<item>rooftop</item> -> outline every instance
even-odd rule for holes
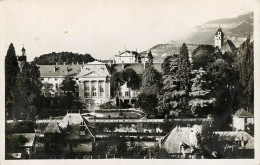
[[[107,69],[105,64],[101,62],[97,61],[93,61],[84,65],[76,65],[78,64],[72,65],[38,65],[40,73],[40,77],[62,77],[69,76],[82,75],[86,75],[89,73],[94,71],[95,72],[99,74],[97,75],[106,75],[104,76],[110,75]]]
[[[60,76],[64,77],[62,76],[70,76],[78,74],[80,72],[81,68],[82,65],[38,65],[40,73],[40,77],[46,77],[50,76],[51,77]],[[55,67],[55,71],[54,69]]]
[[[96,61],[89,63],[83,66],[82,70],[78,73],[76,77],[84,77],[88,76],[103,77],[110,76],[110,74],[105,64],[101,62],[97,61]]]
[[[87,121],[82,117],[80,113],[67,113],[67,114],[62,120],[59,124],[59,125],[62,129],[67,130],[67,134],[65,135],[65,139],[75,140],[84,139],[90,139],[93,137],[94,137],[88,126],[86,125]],[[84,136],[80,134],[81,130],[81,126],[83,126],[85,130]]]
[[[252,118],[255,116],[249,112],[248,112],[242,108],[238,110],[235,114],[235,116],[243,118],[243,117],[247,117]]]
[[[145,70],[144,68],[144,64],[142,63],[131,63],[126,64],[114,64],[115,66],[116,71],[119,72],[120,72],[127,68],[132,68],[136,73],[140,75],[143,74],[144,70]],[[153,65],[156,70],[160,72],[162,72],[161,63],[154,63],[154,65]],[[124,69],[123,70],[122,65],[124,65]]]
[[[45,133],[61,133],[60,129],[57,123],[58,122],[52,121],[50,121],[47,126],[44,132]]]
[[[167,136],[163,144],[163,146],[169,154],[170,153],[180,153],[180,145],[188,146],[185,149],[188,151],[186,152],[190,152],[190,148],[188,147],[195,146],[196,148],[197,144],[196,132],[201,132],[201,126],[195,125],[192,128],[188,127],[178,127],[176,126]]]
[[[215,34],[216,35],[218,35],[218,32],[221,32],[224,37],[224,34],[221,28],[218,28],[218,29]]]
[[[223,46],[222,44],[221,50],[226,51],[230,51],[231,52],[236,49],[236,47],[231,40],[226,40],[228,41],[224,41]]]

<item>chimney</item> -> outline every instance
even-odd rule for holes
[[[63,66],[64,65],[67,63],[63,62]]]
[[[143,62],[143,67],[145,71],[146,68],[146,62]]]
[[[83,136],[85,135],[85,130],[86,132],[84,122],[83,120],[80,124],[80,133],[79,131],[80,135],[84,135]]]
[[[56,72],[56,66],[54,66],[54,72]]]
[[[78,61],[77,64],[78,66]]]

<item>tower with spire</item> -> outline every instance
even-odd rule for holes
[[[22,68],[25,63],[26,63],[27,59],[26,55],[26,51],[24,47],[24,45],[21,51],[22,53],[23,54],[17,57],[18,65],[20,69],[21,72],[22,70]]]
[[[224,33],[223,33],[221,28],[219,23],[219,27],[215,34],[215,39],[214,37],[215,43],[215,47],[218,47],[219,49],[223,46],[224,40]]]

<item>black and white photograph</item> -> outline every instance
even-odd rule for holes
[[[256,69],[259,43],[260,1],[256,0],[183,0],[132,0],[75,0],[55,1],[45,0],[34,1],[30,0],[2,0],[0,4],[0,17],[1,113],[1,164],[18,164],[21,160],[25,165],[28,159],[44,163],[44,160],[82,161],[102,160],[105,165],[107,159],[131,161],[131,159],[160,159],[172,164],[179,159],[245,159],[252,162],[246,164],[257,164],[259,132],[257,132],[260,107],[257,98],[257,78],[260,74]]]

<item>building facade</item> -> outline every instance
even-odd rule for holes
[[[130,51],[126,50],[123,52],[119,52],[119,54],[117,55],[115,55],[115,61],[113,61],[117,64],[126,63],[130,64],[133,63],[144,63],[148,61],[147,53],[143,53],[141,54],[136,51]]]
[[[87,99],[91,99],[98,103],[103,102],[110,99],[110,74],[105,64],[97,61],[96,61],[85,64],[59,65],[39,65],[40,75],[40,79],[43,84],[43,92],[45,96],[53,97],[62,95],[64,93],[60,89],[62,81],[68,76],[72,76],[76,83],[77,88],[76,95],[81,98],[86,100]]]
[[[243,109],[238,110],[234,115],[233,118],[233,129],[236,130],[241,131],[242,129],[242,131],[246,130],[248,125],[250,124],[254,124],[254,115],[253,115],[245,110]]]

